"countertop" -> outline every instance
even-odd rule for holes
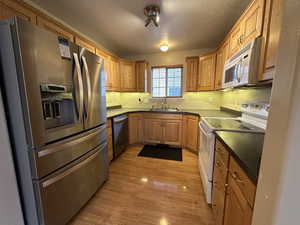
[[[107,110],[107,118],[113,118],[113,117],[125,114],[132,112],[142,112],[161,113],[188,114],[199,115],[197,116],[206,117],[237,117],[238,115],[234,113],[222,110],[203,110],[187,109],[183,109],[179,111],[163,111],[165,110],[159,111],[151,111],[151,109],[146,109],[123,108],[119,109],[115,109]]]
[[[235,132],[221,131],[215,131],[217,139],[221,141],[231,152],[231,154],[236,160],[241,167],[255,184],[257,184],[260,165],[261,158],[263,147],[264,138],[264,134],[250,133]]]

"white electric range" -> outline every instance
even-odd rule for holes
[[[263,103],[251,102],[249,103],[245,103],[241,105],[242,116],[237,118],[206,117],[202,118],[199,124],[200,129],[199,154],[199,169],[204,190],[206,198],[208,204],[211,204],[212,200],[212,187],[213,171],[213,167],[215,148],[215,131],[247,132],[256,133],[264,133],[267,125],[267,121],[269,108],[269,103]]]

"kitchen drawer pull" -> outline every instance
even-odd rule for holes
[[[232,175],[234,179],[237,183],[244,184],[244,181],[239,178],[237,172],[233,172]]]

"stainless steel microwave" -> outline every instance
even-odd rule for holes
[[[223,75],[222,82],[222,88],[226,88],[242,86],[249,84],[253,84],[257,82],[259,63],[260,54],[261,46],[261,38],[257,38],[243,48],[237,53],[230,58],[225,62]]]

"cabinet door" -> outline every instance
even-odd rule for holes
[[[107,91],[111,91],[112,89],[112,80],[110,64],[110,56],[99,49],[96,49],[96,54],[102,58],[104,59],[104,68],[106,76],[105,78],[106,82],[106,89]]]
[[[252,215],[252,210],[247,201],[244,197],[241,191],[231,176],[229,176],[229,182],[228,191],[226,197],[225,216],[224,221],[224,225],[251,225]]]
[[[199,71],[199,57],[197,56],[193,57],[187,57],[186,60],[186,91],[197,91],[197,82]]]
[[[120,66],[119,59],[114,57],[111,57],[110,62],[110,67],[112,83],[112,87],[111,90],[114,91],[120,91],[121,86],[120,73]]]
[[[41,17],[37,17],[37,25],[54,33],[61,37],[62,37],[72,42],[74,41],[74,36],[69,32],[65,29],[57,24],[53,22],[48,20]]]
[[[135,63],[136,81],[137,85],[136,90],[139,92],[145,92],[146,90],[146,85],[145,85],[147,77],[148,62],[144,61],[138,61]]]
[[[129,114],[129,144],[138,144],[143,142],[143,119],[142,114],[138,113],[131,113],[133,114]]]
[[[229,57],[230,57],[239,51],[241,47],[241,42],[242,28],[241,23],[237,23],[239,24],[236,24],[234,29],[231,31],[229,43]]]
[[[218,90],[222,88],[222,81],[224,65],[224,50],[222,46],[218,51],[216,57],[216,72],[215,85],[215,89]]]
[[[127,91],[131,92],[132,91],[136,91],[136,81],[135,66],[134,62],[121,61],[121,90],[126,92]]]
[[[31,22],[31,23],[36,24],[36,15],[30,10],[25,7],[22,3],[18,3],[13,1],[7,0],[1,0],[0,5],[0,19],[3,20],[8,19],[14,16],[17,16]]]
[[[225,199],[225,193],[226,189],[220,185],[222,184],[217,180],[215,181],[214,182],[212,198],[212,204],[213,214],[215,218],[216,224],[217,225],[223,225],[224,217]]]
[[[258,37],[262,34],[263,14],[264,8],[264,4],[265,0],[254,0],[250,5],[246,12],[245,12],[244,16],[242,20],[242,28],[241,41],[242,47],[243,47],[253,40],[257,37]]]
[[[180,146],[182,143],[182,121],[180,120],[163,120],[163,143],[166,144],[176,146]]]
[[[282,8],[283,0],[266,0],[266,9],[264,21],[263,40],[263,50],[261,56],[261,71],[259,75],[259,80],[261,81],[266,80],[273,79],[274,74],[276,65],[277,58],[278,46],[280,34],[281,23],[282,13]]]
[[[86,40],[85,40],[82,38],[80,38],[76,36],[75,39],[75,43],[83,48],[85,48],[92,52],[92,53],[96,53],[96,48],[92,45]]]
[[[145,119],[144,122],[144,139],[146,143],[153,143],[157,144],[162,142],[163,136],[163,132],[162,121],[159,119]]]
[[[215,74],[215,73],[216,53],[211,53],[213,54],[210,54],[203,56],[200,57],[200,66],[199,70],[200,70],[198,81],[198,90],[203,91],[210,90],[214,90]]]
[[[198,116],[190,115],[185,115],[183,121],[183,146],[189,149],[194,151],[196,154],[198,151],[198,134],[199,118]]]

